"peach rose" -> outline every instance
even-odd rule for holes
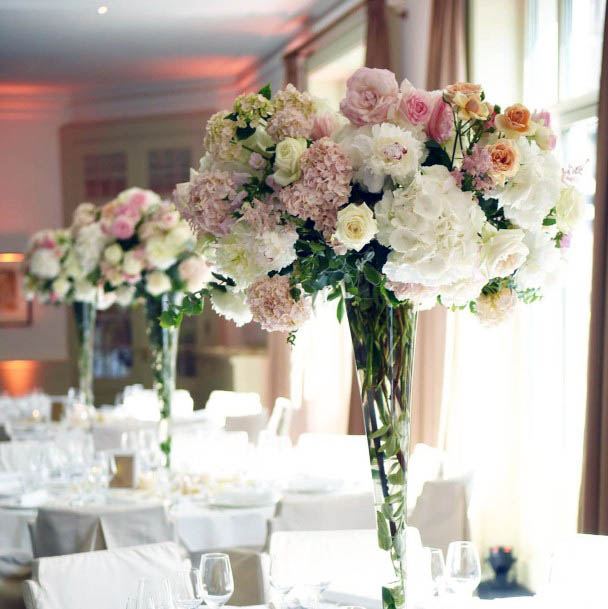
[[[459,82],[447,86],[444,91],[444,95],[447,100],[452,101],[457,94],[463,95],[467,97],[474,96],[480,96],[482,90],[480,85],[466,82]]]
[[[454,106],[457,110],[457,114],[460,119],[465,121],[472,120],[486,120],[491,113],[491,109],[488,103],[482,100],[482,90],[480,85],[470,83],[462,82],[448,86],[444,91],[444,98]]]
[[[496,116],[495,124],[498,130],[504,133],[508,138],[516,138],[522,136],[532,135],[535,130],[535,126],[532,120],[530,111],[523,104],[515,104],[506,108],[504,112]]]
[[[490,173],[494,180],[500,183],[504,183],[504,179],[512,177],[516,174],[519,168],[519,152],[510,140],[503,138],[488,147],[490,155],[491,167]]]

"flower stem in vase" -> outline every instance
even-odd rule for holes
[[[147,331],[152,359],[152,369],[154,385],[159,401],[161,423],[160,427],[161,443],[160,448],[166,458],[166,466],[170,467],[171,440],[168,427],[168,420],[171,415],[171,408],[176,382],[176,364],[178,340],[178,327],[165,328],[160,325],[160,316],[175,303],[175,294],[164,294],[158,297],[147,296],[146,302]]]
[[[86,406],[94,406],[93,380],[93,361],[96,318],[96,304],[89,302],[73,302],[73,309],[76,328],[78,349],[79,397]]]
[[[369,451],[373,482],[379,547],[388,553],[395,571],[396,580],[383,587],[382,597],[384,609],[401,609],[405,607],[407,581],[406,560],[407,498],[407,477],[410,434],[411,390],[417,314],[409,304],[389,305],[371,284],[362,283],[360,287],[364,296],[355,302],[347,301],[347,310],[362,398],[363,416]]]

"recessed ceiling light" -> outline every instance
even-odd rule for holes
[[[108,7],[104,5],[98,7],[97,12],[99,15],[103,15],[107,13],[108,11]]]

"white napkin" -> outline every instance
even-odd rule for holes
[[[49,492],[45,489],[39,489],[37,490],[23,493],[19,499],[19,503],[21,507],[31,508],[35,508],[39,507],[48,502],[49,498]]]

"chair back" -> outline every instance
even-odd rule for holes
[[[286,398],[280,397],[275,400],[274,407],[266,425],[266,429],[269,433],[280,436],[288,436],[290,431],[294,407],[292,401]]]
[[[136,595],[138,582],[141,578],[158,579],[166,578],[172,573],[185,567],[189,562],[183,558],[180,548],[175,542],[165,543],[39,559],[34,562],[32,578],[24,583],[24,598],[27,609],[108,609],[112,607],[125,607],[127,597]]]

